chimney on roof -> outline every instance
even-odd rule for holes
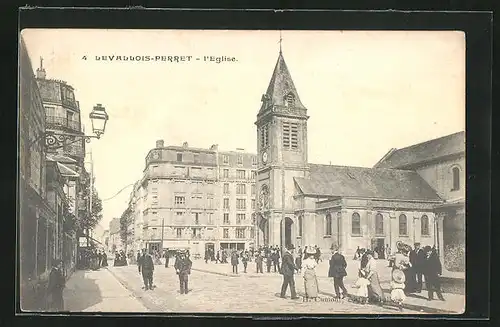
[[[189,144],[188,146],[188,142],[184,142],[183,145],[184,148],[188,148]]]
[[[157,140],[156,143],[156,148],[163,148],[164,146],[164,140]]]
[[[212,146],[211,144],[210,150],[212,150],[217,151],[218,149],[218,145],[217,144],[213,144]]]
[[[46,77],[46,72],[44,68],[43,67],[43,59],[44,58],[40,57],[40,66],[41,67],[37,68],[36,73],[38,79],[45,79]]]

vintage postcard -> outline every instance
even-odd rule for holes
[[[459,314],[465,311],[465,33],[457,31],[141,30],[69,29],[23,29],[20,37],[19,52],[20,196],[20,301],[23,312],[239,313],[296,314]]]

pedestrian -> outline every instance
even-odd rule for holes
[[[404,292],[405,284],[405,276],[402,270],[398,269],[394,269],[391,275],[392,279],[390,284],[391,290],[391,301],[393,301],[399,308],[402,312],[402,305],[406,298],[406,296]]]
[[[144,285],[145,290],[152,290],[153,288],[153,281],[154,263],[153,258],[151,254],[147,253],[146,249],[143,249],[143,253],[139,260],[138,265],[139,273],[142,273],[143,280],[145,287]]]
[[[409,260],[411,264],[411,265],[408,270],[408,275],[409,279],[406,279],[406,284],[407,290],[409,293],[413,293],[417,291],[418,286],[417,279],[417,262],[418,254],[417,254],[420,249],[420,243],[415,243],[414,245],[414,249],[411,249],[408,256],[409,256]]]
[[[315,250],[314,259],[316,260],[316,264],[317,262],[318,264],[321,259],[321,253],[320,248],[315,245]]]
[[[317,251],[308,251],[305,258],[303,262],[303,274],[305,294],[305,298],[308,299],[312,298],[315,299],[318,297],[319,289],[316,273],[315,269],[317,265],[317,261],[314,257]],[[293,298],[293,293],[292,296]]]
[[[383,291],[381,287],[376,266],[376,261],[373,256],[373,251],[367,250],[363,256],[366,256],[366,265],[362,268],[366,274],[366,279],[368,279],[370,283],[368,287],[368,296],[371,301],[375,303],[379,303],[379,304],[383,303],[385,299]]]
[[[271,272],[272,260],[272,254],[270,250],[269,249],[266,253],[266,263],[267,273],[269,273]]]
[[[108,266],[108,262],[107,255],[105,251],[103,251],[102,254],[102,265],[103,267],[107,267]]]
[[[272,252],[271,257],[271,259],[273,267],[273,271],[275,272],[279,272],[279,254],[278,249],[275,248]]]
[[[361,251],[359,246],[358,246],[355,252],[354,257],[354,258],[352,259],[357,260],[361,257],[360,256]]]
[[[233,273],[239,274],[238,273],[239,256],[236,250],[234,250],[231,254],[231,261],[232,269]]]
[[[291,296],[292,299],[298,299],[295,288],[294,274],[297,269],[294,263],[292,253],[294,249],[293,245],[289,245],[284,253],[282,262],[281,273],[283,276],[283,283],[281,289],[280,297],[284,299],[288,286],[290,286]]]
[[[170,253],[169,249],[167,248],[164,255],[165,259],[165,268],[168,268],[169,267]]]
[[[342,299],[346,297],[348,293],[344,284],[343,280],[346,275],[347,277],[346,267],[347,269],[347,263],[344,256],[338,252],[338,248],[335,246],[331,247],[332,252],[332,256],[329,262],[329,269],[328,276],[333,278],[335,294],[338,299]],[[340,290],[343,290],[341,295]]]
[[[248,262],[250,259],[248,251],[244,251],[246,252],[243,252],[242,257],[242,261],[244,268],[244,273],[247,273],[247,268]]]
[[[191,271],[192,263],[186,252],[184,250],[179,253],[179,255],[176,260],[174,266],[176,270],[177,275],[179,276],[180,290],[180,294],[187,294],[189,290],[188,287],[188,278]]]
[[[64,309],[63,291],[65,287],[65,279],[63,271],[63,260],[55,260],[54,265],[49,275],[47,290],[47,302],[49,311],[63,311]]]
[[[368,302],[369,294],[369,290],[370,282],[367,277],[367,273],[362,269],[358,269],[358,278],[354,285],[352,287],[356,289],[357,289],[354,295],[353,300],[355,302],[357,302],[361,304],[365,304]]]
[[[425,252],[424,249],[419,246],[419,248],[416,254],[415,268],[416,278],[416,291],[417,293],[421,293],[423,284],[423,268],[424,268],[427,257]]]
[[[258,252],[256,255],[255,261],[256,263],[256,267],[257,273],[263,273],[263,263],[264,257],[263,259],[263,254],[262,252]]]
[[[299,245],[298,250],[298,252],[296,258],[295,257],[295,262],[298,272],[301,272],[302,270],[302,255],[303,255],[301,247]]]
[[[219,263],[220,261],[220,250],[218,250],[216,256],[216,263]]]
[[[433,300],[433,296],[435,291],[440,301],[446,301],[445,300],[442,294],[441,287],[440,275],[442,274],[442,265],[440,261],[439,257],[435,248],[431,248],[430,246],[426,246],[424,249],[426,256],[426,260],[423,269],[426,286],[428,293],[428,301]]]

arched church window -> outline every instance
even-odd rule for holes
[[[423,215],[421,218],[421,235],[423,235],[427,236],[430,234],[429,231],[429,219],[427,215]]]
[[[302,237],[302,227],[303,221],[302,216],[301,214],[298,218],[298,236],[301,237]]]
[[[356,212],[352,214],[351,225],[351,233],[354,235],[361,235],[361,228],[360,215]]]
[[[288,93],[290,94],[287,94],[285,98],[286,102],[286,104],[289,108],[290,107],[294,106],[295,102],[295,98],[293,94],[292,93]]]
[[[384,225],[383,218],[382,214],[378,213],[377,213],[375,217],[375,233],[378,235],[383,235],[384,233]]]
[[[325,235],[330,236],[332,235],[332,219],[331,214],[327,214],[325,218]]]
[[[407,224],[407,218],[405,214],[401,214],[399,217],[399,235],[404,236],[408,235]]]
[[[452,170],[452,184],[453,182],[452,189],[450,190],[455,191],[460,189],[460,169],[457,167],[453,167]]]

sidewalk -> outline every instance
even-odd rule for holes
[[[78,312],[144,312],[149,310],[136,298],[104,267],[97,271],[87,270],[76,270],[66,283],[66,287],[64,291],[65,311]]]
[[[427,301],[427,292],[425,289],[419,294],[413,294],[407,297],[405,304],[405,308],[426,313],[443,313],[447,314],[454,313],[461,313],[465,308],[465,297],[457,284],[464,283],[464,280],[454,278],[454,285],[443,285],[443,292],[446,302],[436,300],[432,301]],[[238,265],[238,274],[233,274],[231,264],[224,264],[206,263],[202,260],[193,260],[192,270],[237,278],[262,278],[264,282],[281,283],[282,275],[278,273],[274,273],[271,266],[271,273],[267,273],[265,265],[263,274],[257,274],[255,262],[249,263],[247,269],[247,273],[243,273],[243,264]],[[332,279],[328,277],[328,261],[324,261],[319,263],[316,269],[320,293],[324,295],[333,297],[334,289]],[[380,282],[386,296],[390,298],[390,282],[391,270],[388,266],[386,260],[378,260],[377,265]],[[348,275],[344,281],[347,289],[351,291],[350,286],[354,283],[357,276],[357,270],[359,266],[359,261],[352,260],[348,260],[348,267],[347,271]],[[297,274],[296,279],[296,283],[303,282]]]

